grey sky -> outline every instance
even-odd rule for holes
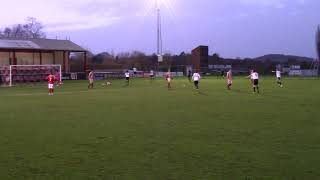
[[[216,52],[225,57],[254,57],[271,53],[291,54],[315,57],[315,34],[317,26],[320,22],[320,0],[170,0],[163,0],[164,4],[162,5],[163,25],[164,51],[173,53],[188,52],[196,46],[201,44],[210,46],[210,53]],[[149,0],[34,0],[10,0],[3,3],[0,9],[0,27],[23,22],[26,17],[30,16],[35,17],[45,24],[49,39],[57,36],[62,39],[70,36],[71,40],[91,50],[96,53],[104,51],[114,51],[115,53],[123,51],[139,50],[149,54],[156,51],[156,18],[154,1]]]

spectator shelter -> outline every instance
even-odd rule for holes
[[[39,65],[58,64],[62,66],[62,73],[70,73],[70,53],[83,53],[83,58],[84,63],[83,71],[85,72],[87,68],[87,51],[78,45],[68,40],[44,39],[27,39],[5,38],[0,38],[0,66],[17,65]]]

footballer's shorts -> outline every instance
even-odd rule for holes
[[[232,85],[233,81],[232,80],[228,80],[227,83],[228,85]]]
[[[259,80],[258,79],[254,79],[253,81],[253,85],[257,86],[258,84],[259,86]]]
[[[277,77],[277,81],[281,81],[281,77]]]
[[[199,81],[194,81],[194,85],[197,86],[199,83]]]
[[[54,84],[49,83],[48,86],[49,89],[54,89]]]
[[[89,83],[92,84],[94,83],[94,80],[93,79],[89,79]]]
[[[167,82],[170,83],[171,83],[172,78],[171,80],[171,78],[167,78]]]
[[[126,80],[129,81],[129,77],[126,77]]]

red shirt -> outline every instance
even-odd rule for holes
[[[90,72],[89,75],[89,79],[92,80],[93,80],[93,72]]]
[[[55,76],[53,75],[49,75],[47,78],[49,84],[54,84],[55,80]]]
[[[166,73],[166,79],[167,79],[171,78],[171,73]]]
[[[227,78],[228,80],[232,80],[233,79],[232,74],[233,73],[229,71],[227,74]]]

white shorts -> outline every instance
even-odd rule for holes
[[[228,84],[232,84],[233,83],[232,80],[228,80],[227,82]]]
[[[50,89],[54,89],[54,84],[48,84],[48,88]]]
[[[93,79],[89,79],[89,84],[93,84],[94,82],[94,80]]]
[[[170,83],[171,82],[171,78],[167,78],[167,82]]]

